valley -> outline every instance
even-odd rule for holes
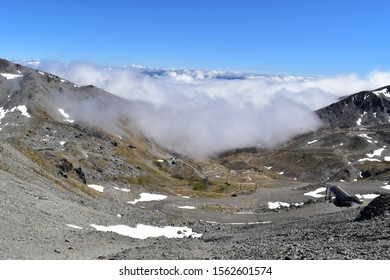
[[[315,259],[388,258],[389,254],[384,245],[389,236],[388,219],[376,219],[358,223],[354,221],[359,212],[380,194],[390,194],[390,135],[388,87],[359,93],[316,112],[325,124],[320,129],[297,136],[274,148],[250,147],[217,153],[207,157],[198,158],[178,153],[166,148],[139,132],[128,115],[117,113],[131,110],[134,104],[93,86],[79,86],[59,77],[1,59],[0,68],[0,213],[0,258],[5,259],[226,259],[242,258],[297,259],[304,258]],[[347,208],[338,207],[324,200],[326,186],[338,185],[351,194],[363,196],[365,203]],[[98,108],[101,112],[91,115],[89,107]],[[363,235],[370,236],[370,242],[364,239]]]

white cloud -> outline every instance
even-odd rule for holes
[[[53,73],[80,85],[93,84],[127,100],[131,101],[129,106],[121,106],[120,111],[121,116],[125,115],[133,124],[145,134],[170,149],[195,156],[203,156],[229,149],[251,146],[260,146],[271,147],[279,144],[298,134],[317,129],[322,124],[313,111],[336,101],[339,97],[367,89],[373,89],[385,85],[390,79],[390,73],[374,71],[363,79],[354,74],[330,78],[318,78],[248,75],[218,71],[165,70],[146,74],[144,68],[126,67],[109,68],[88,63],[74,63],[67,65],[51,62],[42,62],[39,69]],[[100,120],[108,118],[112,125],[112,118],[118,117],[118,109],[109,112],[109,116],[99,116]],[[94,108],[91,104],[89,114],[97,116],[91,112]],[[103,110],[97,110],[99,114],[103,114]]]

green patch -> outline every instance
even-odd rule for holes
[[[196,191],[207,191],[211,184],[209,183],[208,179],[191,178],[189,183],[193,190]]]
[[[48,165],[47,163],[41,154],[37,151],[29,149],[29,150],[23,148],[18,146],[19,147],[16,147],[19,151],[32,161],[36,163],[40,166],[44,167],[48,167]]]
[[[224,184],[219,184],[212,186],[210,189],[211,192],[219,193],[224,194],[228,193],[228,192],[231,187],[230,185]]]
[[[180,180],[184,180],[185,178],[183,176],[176,174],[171,176],[174,178]]]

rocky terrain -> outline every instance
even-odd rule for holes
[[[355,221],[360,209],[349,209],[341,212],[317,216],[309,218],[279,223],[272,223],[259,226],[253,225],[239,226],[209,225],[201,230],[209,232],[202,240],[194,240],[190,246],[186,241],[169,240],[169,246],[158,243],[127,249],[119,253],[108,256],[109,259],[163,259],[167,258],[174,259],[274,259],[285,260],[294,259],[298,260],[307,259],[331,259],[335,260],[344,259],[390,259],[389,246],[390,230],[388,217],[367,220],[360,222]]]
[[[390,111],[389,107],[390,103],[390,86],[386,86],[372,91],[363,91],[345,98],[336,103],[319,110],[317,112],[321,119],[324,120],[327,125],[334,128],[346,128],[359,127],[367,125],[380,124],[389,124]]]
[[[389,220],[388,215],[388,199],[381,196],[369,203],[376,195],[390,193],[389,104],[388,87],[354,94],[317,112],[325,125],[319,130],[299,136],[272,150],[251,148],[230,151],[202,160],[181,156],[158,145],[138,132],[127,115],[121,112],[132,109],[132,103],[92,86],[80,86],[56,76],[0,59],[0,259],[298,259],[388,259]],[[365,203],[349,208],[339,208],[324,200],[326,187],[336,184],[352,194],[361,195]]]

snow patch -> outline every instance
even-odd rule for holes
[[[381,187],[382,188],[388,190],[390,190],[390,185],[386,184],[385,186]]]
[[[0,74],[0,75],[7,79],[8,80],[12,80],[18,78],[23,77],[23,75],[17,74],[1,73]]]
[[[114,189],[125,192],[130,192],[131,190],[126,188],[122,188],[114,187]]]
[[[160,201],[165,199],[168,197],[165,195],[154,194],[148,193],[141,193],[139,199],[135,199],[134,201],[127,202],[134,205],[139,202],[156,201]]]
[[[304,195],[309,196],[310,196],[317,198],[324,197],[326,196],[318,193],[324,192],[326,191],[326,187],[320,187],[322,188],[318,188],[317,190],[305,193],[304,194]]]
[[[362,120],[367,113],[368,112],[364,112],[358,120],[357,121],[356,123],[359,127],[361,124]]]
[[[360,199],[374,199],[380,195],[378,194],[367,194],[359,195],[361,194],[356,194],[356,197]]]
[[[3,107],[0,107],[0,122],[2,118],[3,119],[9,111],[8,109],[6,110],[5,111]]]
[[[317,142],[319,140],[312,140],[314,141],[310,141],[306,144],[310,145]]]
[[[99,192],[104,192],[104,187],[99,185],[93,184],[87,184],[87,186]]]
[[[62,114],[61,115],[65,117],[66,119],[63,120],[63,121],[71,123],[74,123],[74,120],[69,119],[69,114],[66,113],[63,109],[59,108],[58,107],[58,111]]]
[[[286,208],[290,207],[290,204],[289,203],[281,202],[268,202],[268,208],[271,209],[278,209],[282,207],[288,207]]]
[[[27,107],[24,105],[21,105],[14,107],[11,109],[6,109],[5,111],[3,107],[0,107],[0,122],[8,113],[13,112],[16,110],[18,110],[22,115],[27,117],[30,118],[31,116],[27,111]]]
[[[189,209],[192,210],[197,208],[193,206],[178,206],[178,208],[183,209]]]
[[[195,238],[199,238],[203,235],[198,233],[193,232],[191,228],[185,227],[174,227],[170,226],[162,227],[158,227],[140,224],[137,224],[135,228],[124,225],[120,225],[106,226],[91,224],[92,227],[99,231],[108,232],[114,232],[126,236],[133,238],[140,239],[146,239],[152,237],[157,237],[178,238],[190,237]]]
[[[375,156],[381,156],[382,152],[385,150],[386,146],[382,146],[384,147],[376,150],[371,154],[367,154],[368,157],[371,158]]]
[[[69,119],[69,114],[66,113],[63,109],[59,108],[58,107],[58,110],[65,118]]]
[[[264,166],[265,168],[269,170],[273,168],[272,166]]]
[[[292,205],[298,207],[303,205],[305,203],[301,202],[303,203],[296,203],[292,204],[284,202],[268,202],[268,208],[271,209],[278,209],[284,207],[288,208],[289,207]]]
[[[70,224],[67,224],[67,226],[68,226],[75,229],[84,229],[82,227]]]
[[[381,95],[386,97],[389,98],[390,98],[390,93],[389,93],[387,88],[384,88],[386,89],[375,91],[373,91],[374,94],[380,97]]]
[[[390,156],[385,156],[384,159],[386,161],[390,161]]]
[[[31,116],[27,111],[27,107],[24,105],[20,105],[16,107],[15,108],[20,111],[22,115],[27,117],[30,118]],[[13,112],[14,108],[10,110],[12,111],[10,112]]]
[[[362,162],[367,161],[376,162],[380,162],[382,161],[378,159],[368,158],[362,158],[364,159],[360,159],[357,161]]]
[[[367,135],[369,134],[360,134],[357,136],[362,137],[368,139],[372,140],[371,139],[373,138]]]
[[[268,224],[273,222],[270,221],[256,222],[240,223],[224,223],[212,221],[207,221],[199,220],[201,221],[212,224],[216,224],[233,225],[251,225],[264,224]]]

